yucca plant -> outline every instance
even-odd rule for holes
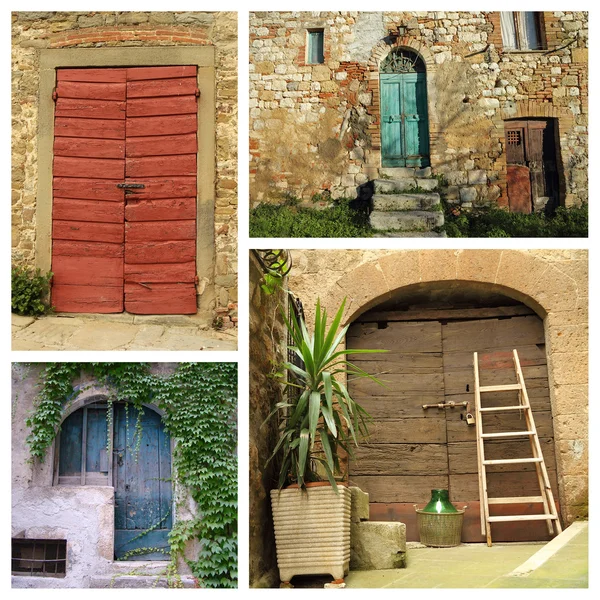
[[[289,397],[276,405],[267,420],[276,416],[279,420],[279,439],[269,461],[278,456],[280,463],[278,488],[290,483],[297,483],[299,487],[305,487],[305,483],[322,480],[318,470],[320,464],[330,484],[337,492],[336,475],[340,473],[339,452],[340,448],[351,457],[353,445],[357,445],[360,438],[367,435],[367,422],[370,417],[364,409],[351,398],[345,385],[339,380],[344,377],[366,377],[380,384],[379,380],[346,360],[347,354],[361,354],[383,352],[383,350],[337,350],[346,333],[349,326],[339,329],[347,300],[343,300],[328,330],[326,312],[317,300],[314,331],[310,333],[303,317],[298,318],[292,313],[290,320],[283,314],[284,321],[293,342],[290,348],[303,362],[303,368],[289,362],[284,363],[285,373],[281,375],[286,386],[299,389],[294,400]]]

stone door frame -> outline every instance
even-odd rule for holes
[[[56,85],[56,69],[62,67],[117,67],[197,65],[197,85],[200,92],[198,103],[197,204],[196,272],[199,280],[207,280],[212,283],[214,278],[213,267],[215,257],[214,238],[214,218],[216,165],[215,142],[216,120],[215,95],[215,49],[211,46],[178,47],[174,47],[45,49],[40,51],[40,67],[38,145],[38,179],[36,203],[36,220],[35,263],[44,273],[51,270],[52,231],[52,181],[54,122],[54,107],[53,92]]]

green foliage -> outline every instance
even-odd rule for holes
[[[560,206],[553,215],[538,213],[527,214],[510,212],[506,210],[495,208],[481,208],[470,211],[461,211],[458,207],[447,208],[445,218],[446,222],[443,228],[449,237],[553,237],[557,238],[566,237],[588,237],[588,206],[585,204],[580,207],[565,208]]]
[[[198,558],[187,561],[201,587],[237,587],[237,459],[236,455],[237,429],[236,425],[237,365],[233,363],[181,363],[173,374],[161,377],[152,374],[148,363],[47,363],[42,370],[39,400],[27,422],[31,430],[27,439],[32,459],[44,460],[47,450],[58,432],[64,409],[85,388],[73,388],[73,382],[82,372],[92,374],[100,384],[106,385],[111,392],[109,404],[118,400],[132,406],[137,413],[133,445],[139,448],[142,432],[141,416],[144,402],[152,402],[164,412],[162,423],[176,441],[173,458],[174,484],[186,489],[197,506],[197,517],[190,519],[177,519],[169,538],[173,563],[182,556],[187,543],[195,539],[200,543]]]
[[[288,387],[299,388],[299,395],[288,394],[286,400],[277,403],[267,419],[279,417],[279,439],[269,461],[276,457],[280,459],[279,489],[289,482],[295,482],[303,488],[307,482],[319,480],[318,465],[322,467],[330,484],[337,490],[335,475],[340,473],[339,448],[351,455],[352,443],[357,446],[359,437],[367,434],[366,422],[369,417],[366,411],[351,398],[345,386],[339,379],[348,376],[355,378],[367,377],[378,383],[377,379],[346,360],[347,353],[358,354],[384,352],[379,350],[338,350],[338,346],[345,336],[348,326],[339,329],[345,306],[344,299],[328,330],[326,312],[317,300],[314,332],[310,333],[303,318],[297,319],[293,312],[291,322],[282,311],[284,321],[294,343],[291,349],[303,362],[304,369],[290,362],[285,362],[284,384]]]
[[[12,290],[11,301],[11,308],[13,312],[20,315],[36,316],[45,314],[53,310],[49,304],[49,299],[50,281],[53,275],[51,271],[43,276],[39,268],[34,271],[25,267],[13,267],[11,271],[11,286]]]
[[[369,237],[373,234],[368,221],[367,211],[355,206],[355,202],[348,199],[340,199],[330,208],[319,210],[288,205],[276,205],[262,204],[250,212],[250,237],[256,237],[325,238],[342,237]]]

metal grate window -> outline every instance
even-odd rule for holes
[[[517,145],[521,144],[521,132],[519,131],[509,131],[511,130],[507,131],[507,143],[510,145]]]
[[[66,540],[49,540],[12,538],[12,574],[17,575],[22,575],[46,577],[66,577]]]
[[[295,316],[297,321],[304,318],[304,314],[302,302],[290,294],[288,304],[288,321],[291,322],[292,314]],[[288,330],[287,339],[288,348],[287,353],[287,361],[302,369],[305,369],[305,364],[291,348],[289,347],[294,345],[294,342]],[[287,391],[289,403],[295,403],[298,399],[301,392],[299,388],[292,386],[288,386]],[[289,377],[293,376],[292,372],[288,372]]]

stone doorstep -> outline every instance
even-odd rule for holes
[[[390,211],[415,210],[428,210],[440,204],[440,195],[436,193],[412,193],[408,194],[377,194],[372,197],[371,202],[372,210],[389,212]]]
[[[90,588],[119,588],[136,589],[169,588],[167,577],[154,575],[120,575],[112,576],[106,575],[104,576],[95,576],[90,578]],[[190,576],[180,576],[181,582],[183,588],[197,588],[195,579]]]
[[[431,167],[420,168],[412,167],[389,167],[379,169],[380,174],[387,177],[403,179],[413,177],[418,177],[429,178],[432,174]]]
[[[374,192],[376,194],[381,193],[402,192],[409,190],[418,186],[422,189],[429,191],[433,191],[437,189],[439,183],[437,179],[424,179],[412,177],[411,178],[397,179],[377,179],[373,180]]]
[[[429,231],[444,224],[444,216],[442,212],[412,211],[408,211],[404,212],[396,211],[385,212],[381,211],[373,211],[369,217],[371,227],[376,230],[391,231],[400,231],[404,232],[413,231],[417,232],[424,231]]]

